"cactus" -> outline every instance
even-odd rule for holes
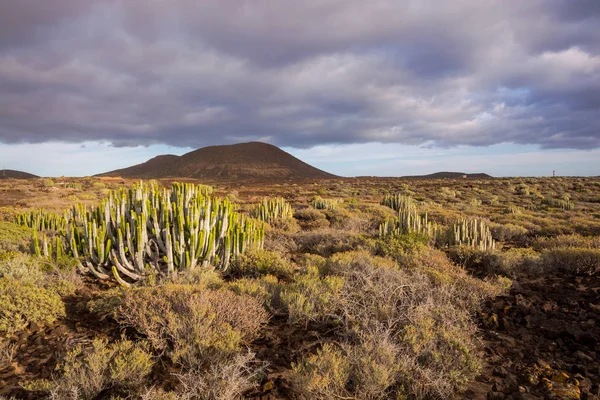
[[[384,237],[409,233],[417,233],[426,236],[434,241],[439,229],[438,225],[428,220],[427,213],[421,215],[417,212],[417,208],[412,198],[405,196],[395,196],[386,196],[381,203],[392,208],[397,207],[398,216],[392,220],[387,220],[380,224],[379,231],[380,237]]]
[[[311,200],[311,204],[315,209],[324,210],[332,210],[336,208],[339,201],[336,199],[324,199],[318,196],[316,196]]]
[[[391,208],[396,211],[400,211],[402,209],[406,209],[410,207],[414,207],[415,203],[413,199],[409,196],[402,195],[398,194],[392,195],[386,195],[381,201],[380,204]]]
[[[542,200],[542,204],[547,205],[550,207],[556,208],[560,208],[564,210],[574,210],[575,206],[575,203],[567,196],[565,197],[560,199],[556,198],[545,198]]]
[[[229,263],[249,248],[262,248],[264,241],[264,229],[263,224],[234,212],[232,203],[227,199],[212,198],[202,194],[209,192],[204,185],[173,184],[171,191],[141,182],[130,189],[113,190],[96,208],[89,210],[81,204],[75,206],[50,226],[57,226],[60,239],[54,246],[54,254],[69,254],[80,260],[79,269],[102,279],[113,278],[123,286],[140,280],[149,273],[167,274],[211,265],[224,270],[228,268]],[[18,223],[29,224],[32,220],[38,226],[48,227],[43,212],[33,211],[28,215],[18,216]],[[37,255],[53,255],[47,247],[44,234],[42,246],[35,233],[34,245]],[[48,217],[52,222],[56,219]]]
[[[473,219],[469,220],[460,220],[456,222],[450,227],[448,237],[448,245],[465,245],[485,251],[495,249],[495,242],[492,236],[490,229],[484,221],[477,219]]]
[[[250,212],[252,216],[271,225],[275,225],[280,222],[284,222],[293,218],[293,211],[291,205],[282,198],[271,199],[265,198]]]

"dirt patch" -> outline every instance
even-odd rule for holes
[[[483,332],[487,365],[484,371],[471,386],[466,398],[509,399],[598,399],[600,392],[600,277],[549,276],[541,278],[517,280],[509,295],[488,301],[479,317]]]

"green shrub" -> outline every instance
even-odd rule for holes
[[[326,217],[324,213],[318,210],[311,208],[307,208],[305,209],[299,210],[294,213],[294,217],[298,222],[301,228],[306,229],[315,229],[329,227],[330,224]]]
[[[344,283],[344,278],[335,276],[321,276],[317,267],[309,266],[301,273],[297,274],[293,283],[286,287],[283,287],[280,294],[280,301],[288,315],[288,321],[291,325],[297,323],[307,325],[310,321],[325,320],[332,317],[336,311],[337,301],[341,289]]]
[[[512,224],[491,224],[490,228],[492,235],[493,239],[504,242],[509,241],[515,241],[520,239],[528,233],[527,229],[521,226]]]
[[[272,275],[280,278],[290,278],[293,272],[293,266],[289,261],[284,259],[277,253],[265,250],[251,250],[241,255],[230,267],[230,274],[237,277],[255,277],[267,275]]]
[[[120,324],[133,328],[146,337],[155,350],[167,352],[172,361],[191,369],[204,367],[212,361],[223,360],[239,352],[242,341],[250,341],[258,335],[261,325],[266,322],[268,316],[260,301],[255,298],[244,295],[239,296],[229,290],[211,290],[200,286],[169,284],[163,286],[134,288],[125,290],[107,292],[97,300],[90,302],[88,306],[90,310],[102,314],[111,314]]]
[[[32,229],[7,222],[0,221],[0,252],[5,251],[10,251],[29,252],[31,247],[33,233]]]
[[[106,340],[96,339],[92,343],[90,348],[85,348],[80,345],[73,350],[68,352],[60,368],[62,374],[53,383],[51,391],[52,398],[71,398],[75,392],[78,399],[96,399],[99,395],[108,391],[118,395],[125,393],[132,394],[140,391],[145,383],[154,363],[145,343],[135,343],[127,340],[123,340],[109,345]]]
[[[28,324],[34,322],[38,324],[49,324],[53,322],[57,319],[66,316],[65,307],[58,293],[37,286],[28,282],[22,282],[10,277],[4,277],[0,279],[0,335],[10,335],[27,327]]]
[[[318,350],[316,354],[309,356],[300,363],[292,365],[292,380],[296,389],[305,399],[316,398],[320,399],[339,398],[347,398],[348,392],[346,388],[350,375],[351,366],[343,352],[332,344],[326,343]]]

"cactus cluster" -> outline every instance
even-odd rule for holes
[[[66,229],[70,213],[59,214],[41,209],[36,209],[16,215],[16,222],[20,225],[25,226],[40,231],[61,231]]]
[[[316,209],[323,210],[332,210],[336,208],[338,204],[339,201],[336,199],[324,199],[318,196],[314,196],[311,201],[311,205]]]
[[[112,277],[124,286],[142,279],[146,274],[153,273],[163,274],[210,265],[226,270],[230,261],[249,248],[262,248],[264,237],[264,225],[234,212],[230,201],[206,196],[207,191],[203,187],[190,184],[174,184],[170,190],[159,189],[157,185],[146,185],[140,183],[132,188],[113,191],[96,208],[88,210],[80,204],[64,214],[64,221],[57,224],[60,239],[51,247],[46,236],[33,238],[37,254],[49,255],[70,254],[80,261],[79,266],[81,270],[103,279]],[[20,221],[28,221],[34,218],[21,216]]]
[[[413,199],[409,196],[398,194],[393,195],[389,194],[384,197],[379,204],[386,206],[395,210],[395,211],[399,211],[402,209],[407,209],[411,207],[416,207]]]
[[[468,220],[459,220],[453,224],[449,233],[448,241],[450,245],[465,245],[485,251],[495,249],[495,242],[492,236],[490,229],[484,221],[477,219],[472,219]]]
[[[564,210],[574,210],[576,204],[567,197],[565,198],[545,198],[542,200],[542,204],[555,208],[560,208]]]
[[[251,214],[252,216],[273,226],[278,224],[280,222],[284,222],[293,218],[293,211],[291,205],[285,201],[286,200],[280,197],[273,199],[265,198],[252,210]]]
[[[417,208],[412,198],[405,196],[397,196],[386,196],[381,203],[392,208],[398,207],[398,216],[392,220],[387,220],[380,225],[379,230],[380,237],[410,233],[416,233],[427,236],[431,239],[435,239],[438,231],[438,225],[428,220],[427,213],[422,215],[418,213]]]

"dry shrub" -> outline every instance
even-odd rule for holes
[[[243,341],[250,341],[258,336],[261,325],[267,321],[268,315],[259,299],[244,295],[239,296],[229,290],[211,290],[200,286],[169,284],[158,287],[143,287],[107,293],[100,299],[89,304],[91,311],[102,312],[113,310],[112,315],[122,325],[131,327],[143,334],[157,351],[166,351],[173,362],[191,369],[204,367],[209,363],[224,360],[238,352]]]
[[[521,240],[524,236],[528,234],[528,230],[522,226],[511,224],[491,224],[490,228],[492,236],[495,240],[503,242],[510,241],[516,241]]]
[[[134,394],[141,389],[152,369],[153,361],[145,343],[135,343],[127,340],[123,340],[109,345],[105,340],[95,339],[92,343],[90,348],[84,348],[80,345],[73,350],[68,352],[61,366],[62,375],[54,381],[50,393],[50,398],[58,400],[69,399],[96,399],[103,392],[109,390],[114,394]]]
[[[232,276],[239,277],[255,277],[267,275],[272,275],[281,278],[290,278],[293,273],[293,266],[289,261],[282,258],[278,253],[265,250],[251,250],[241,255],[231,266],[229,272]]]
[[[372,240],[362,235],[344,231],[329,229],[322,229],[309,232],[300,232],[295,235],[294,239],[297,245],[297,251],[301,253],[308,253],[315,254],[327,257],[335,253],[354,250],[359,250],[375,246]]]
[[[5,340],[0,336],[0,365],[7,366],[11,364],[16,351],[17,345],[9,342],[10,341]]]
[[[577,248],[600,249],[600,237],[587,237],[574,234],[570,235],[561,235],[551,238],[544,237],[536,240],[533,244],[533,248],[538,251],[549,249],[564,248]]]
[[[324,212],[319,211],[312,208],[304,208],[306,209],[299,210],[294,213],[294,218],[298,221],[298,225],[303,229],[316,229],[329,227],[330,224],[326,217]]]
[[[413,256],[410,263],[402,267],[392,260],[372,256],[366,252],[353,252],[336,254],[329,259],[326,267],[329,272],[344,277],[344,284],[336,301],[337,313],[345,329],[345,339],[339,347],[327,345],[295,366],[292,379],[300,396],[304,398],[328,398],[345,397],[373,399],[409,396],[416,398],[448,398],[465,389],[481,368],[475,324],[471,320],[472,308],[481,298],[495,295],[499,289],[490,284],[471,278],[447,260],[441,251],[428,250]]]
[[[600,273],[600,249],[586,248],[578,248],[568,247],[566,248],[557,248],[544,250],[542,253],[542,259],[545,267],[558,270],[565,273],[579,275],[577,274],[594,275]]]
[[[264,249],[268,251],[272,251],[276,252],[280,254],[289,254],[297,252],[297,246],[294,240],[294,235],[289,233],[274,229],[267,229],[265,233],[265,238]]]
[[[179,376],[182,386],[178,399],[185,400],[233,400],[243,398],[243,394],[252,388],[256,387],[263,370],[263,366],[256,361],[252,352],[238,354],[227,362],[212,364],[207,371],[194,370]]]

